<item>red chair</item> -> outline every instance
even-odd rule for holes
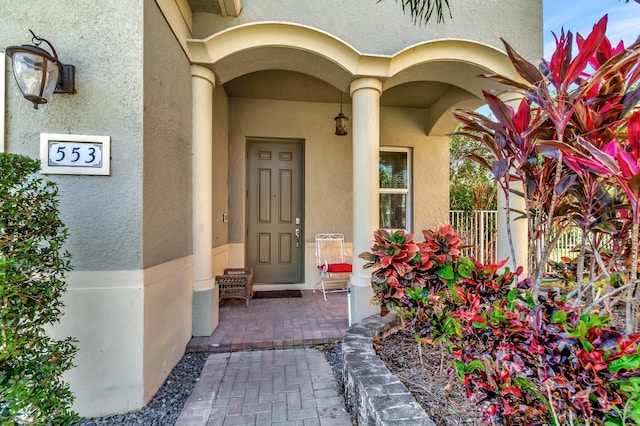
[[[350,274],[352,270],[351,258],[347,257],[344,247],[344,235],[340,233],[330,233],[328,234],[318,234],[315,236],[317,265],[320,275],[320,280],[316,285],[314,290],[320,286],[325,302],[327,299],[325,294],[335,292],[346,291]],[[327,285],[331,285],[328,290]]]

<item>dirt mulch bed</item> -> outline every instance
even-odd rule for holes
[[[467,399],[461,383],[452,368],[452,358],[449,353],[434,345],[422,345],[422,366],[420,360],[417,344],[410,333],[401,330],[381,340],[381,345],[378,349],[378,354],[389,369],[395,375],[405,384],[416,400],[423,408],[437,425],[455,426],[462,425],[482,425],[481,407]]]

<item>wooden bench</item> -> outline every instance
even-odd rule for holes
[[[246,306],[249,307],[253,293],[253,272],[251,268],[225,268],[223,275],[215,276],[215,280],[219,287],[219,299],[235,298],[246,299]]]

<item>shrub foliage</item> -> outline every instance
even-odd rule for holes
[[[508,105],[498,94],[485,92],[484,97],[495,120],[473,111],[455,111],[463,126],[457,134],[481,143],[489,157],[474,152],[470,157],[489,170],[506,197],[506,213],[526,219],[529,228],[528,277],[519,280],[522,270],[503,269],[507,260],[494,265],[459,257],[459,239],[448,225],[436,231],[423,231],[425,242],[416,243],[411,233],[378,231],[371,251],[360,255],[375,269],[371,277],[376,300],[386,309],[396,311],[420,344],[438,340],[455,356],[454,370],[463,381],[468,397],[484,406],[484,422],[514,425],[608,425],[640,424],[640,355],[638,351],[640,324],[640,261],[640,39],[627,48],[621,43],[614,46],[606,36],[607,16],[602,17],[587,37],[576,35],[577,55],[572,54],[574,34],[562,31],[555,39],[556,47],[550,59],[536,65],[525,60],[505,41],[505,49],[520,79],[499,75],[483,75],[506,86],[521,99],[517,106]],[[560,236],[573,225],[581,229],[578,257],[553,266],[566,283],[575,281],[575,288],[566,296],[540,287],[549,257]],[[625,332],[617,328],[600,312],[618,307],[621,302],[625,307]],[[511,211],[510,198],[515,195],[524,198],[524,211]],[[512,244],[511,259],[516,259]]]
[[[615,45],[606,36],[607,18],[605,14],[586,37],[576,34],[577,53],[573,55],[574,36],[570,31],[555,36],[555,50],[549,59],[537,65],[527,61],[505,42],[505,49],[520,78],[515,80],[503,75],[483,75],[505,85],[521,99],[517,106],[508,105],[498,94],[485,92],[484,96],[495,120],[473,111],[458,110],[454,114],[464,123],[460,134],[482,143],[490,157],[475,155],[471,157],[489,169],[506,197],[506,211],[514,218],[526,218],[529,231],[528,270],[534,283],[532,294],[538,293],[552,251],[560,237],[571,227],[579,229],[581,236],[573,262],[576,288],[569,298],[574,306],[583,305],[585,314],[594,306],[613,306],[619,301],[626,303],[626,332],[639,332],[640,288],[638,277],[640,218],[640,99],[640,39],[626,48],[622,42]],[[514,194],[524,198],[525,210],[514,212],[510,207],[510,199]]]
[[[67,230],[59,217],[56,184],[45,182],[35,174],[39,171],[39,162],[24,156],[0,153],[0,424],[69,424],[76,416],[70,409],[73,397],[68,385],[61,378],[62,373],[72,367],[76,350],[73,339],[57,340],[47,335],[45,327],[58,322],[62,313],[63,304],[61,298],[66,288],[63,280],[65,272],[70,271],[70,255],[61,248],[67,237]]]
[[[420,344],[434,341],[442,343],[455,357],[454,370],[463,382],[468,397],[484,406],[484,421],[489,424],[532,425],[555,424],[637,424],[640,420],[640,355],[638,351],[639,334],[627,335],[609,324],[611,318],[594,314],[580,314],[554,292],[539,295],[536,302],[529,291],[533,284],[529,277],[517,282],[521,270],[500,272],[506,261],[496,264],[484,264],[459,256],[460,239],[447,226],[435,231],[423,231],[426,241],[415,243],[411,232],[378,230],[371,252],[362,253],[360,257],[368,261],[366,267],[373,267],[372,282],[377,302],[398,314]]]

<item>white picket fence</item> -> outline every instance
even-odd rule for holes
[[[496,244],[497,238],[496,211],[492,210],[474,211],[451,210],[449,213],[450,222],[455,232],[461,237],[463,247],[462,251],[462,255],[466,257],[472,257],[481,262],[486,263],[492,263],[496,262]],[[550,256],[550,260],[560,261],[563,256],[572,258],[576,256],[575,248],[580,244],[580,230],[577,228],[570,228],[562,235]],[[547,272],[552,271],[547,264]]]
[[[459,235],[462,241],[462,256],[475,258],[478,261],[484,263],[496,263],[497,223],[497,212],[493,210],[471,211],[453,210],[449,212],[449,219],[454,231]]]

